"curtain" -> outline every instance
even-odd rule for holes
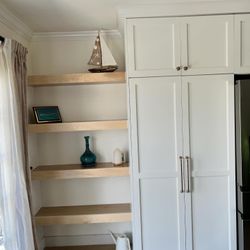
[[[28,196],[30,208],[30,214],[32,214],[31,207],[31,183],[29,167],[28,150],[28,118],[27,95],[27,56],[28,52],[26,48],[16,41],[12,40],[11,44],[12,58],[12,67],[14,74],[14,85],[16,88],[17,97],[19,110],[18,112],[19,116],[19,120],[21,128],[22,143],[23,161],[24,174],[26,182]],[[32,219],[33,238],[34,238],[35,249],[39,249],[38,248],[35,235],[36,229],[35,225]]]
[[[31,216],[29,200],[29,195],[27,191],[30,187],[29,184],[27,164],[28,164],[27,153],[27,129],[26,92],[25,88],[26,82],[26,57],[27,51],[21,45],[14,41],[6,39],[4,45],[0,47],[0,191],[0,231],[2,235],[3,250],[34,250],[34,242]]]

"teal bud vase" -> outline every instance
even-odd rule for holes
[[[85,136],[84,139],[85,137],[85,148],[86,148],[84,153],[81,155],[80,159],[82,166],[87,167],[91,167],[95,166],[96,162],[96,155],[90,150],[89,145],[89,136]]]

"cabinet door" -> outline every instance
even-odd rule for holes
[[[176,18],[139,18],[137,19],[131,19],[127,21],[127,51],[128,53],[127,57],[128,72],[129,76],[152,76],[175,75],[180,75],[180,70],[175,69],[180,65],[180,47],[179,24]]]
[[[235,69],[236,73],[241,74],[249,74],[250,72],[250,17],[249,13],[244,15],[236,15],[235,18]]]
[[[131,151],[133,198],[132,197],[133,217],[134,249],[139,250],[153,250],[151,249],[164,250],[168,249],[177,250],[182,250],[185,248],[184,217],[184,194],[180,193],[181,189],[181,179],[180,162],[178,156],[182,155],[181,98],[181,83],[180,78],[167,77],[160,77],[158,78],[143,78],[133,79],[129,81],[130,103],[130,145]]]
[[[187,219],[187,242],[188,250],[236,250],[235,183],[234,114],[234,86],[233,75],[220,75],[216,76],[205,76],[183,77],[183,108],[184,134],[184,155],[190,156],[191,176],[191,193],[186,194]]]
[[[208,74],[223,73],[233,73],[233,16],[229,15],[223,16],[214,16],[192,17],[182,18],[181,38],[182,40],[182,63],[183,69],[182,74],[185,75]],[[185,70],[184,66],[189,67]]]

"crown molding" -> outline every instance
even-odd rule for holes
[[[118,7],[118,14],[119,18],[128,18],[145,17],[152,16],[150,17],[169,16],[178,16],[201,15],[226,14],[250,13],[250,1],[244,0],[226,1],[221,0],[217,1],[211,1],[199,2],[195,1],[191,2],[183,2],[160,4],[138,4],[122,5]]]
[[[33,42],[42,40],[53,39],[59,39],[72,40],[76,40],[93,37],[96,37],[98,31],[81,31],[77,32],[37,32],[33,33],[32,38],[32,40]],[[101,32],[104,36],[121,37],[121,34],[119,30],[102,30]]]
[[[12,13],[6,6],[1,3],[0,4],[0,23],[23,38],[28,41],[30,41],[32,37],[32,30],[23,22]]]

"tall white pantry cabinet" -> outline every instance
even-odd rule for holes
[[[134,250],[236,250],[235,172],[234,139],[234,79],[233,74],[234,68],[233,51],[234,29],[234,16],[229,15],[221,16],[207,16],[163,18],[132,18],[126,20],[126,46],[128,77],[130,124],[130,142],[133,192],[132,194]]]

